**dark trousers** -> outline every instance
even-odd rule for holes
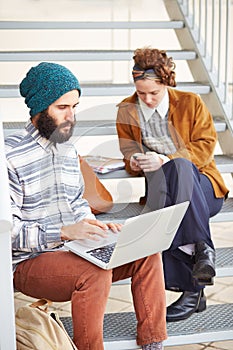
[[[215,197],[212,185],[208,177],[200,173],[196,166],[188,160],[181,158],[177,158],[166,163],[158,171],[146,173],[147,185],[147,205],[153,210],[183,202],[189,200],[190,204],[169,250],[163,252],[163,259],[166,289],[185,291],[183,290],[197,291],[201,288],[192,277],[192,272],[194,261],[193,257],[188,255],[181,251],[178,247],[183,245],[195,243],[203,241],[213,248],[214,248],[210,233],[209,218],[215,215],[221,210],[224,199]]]

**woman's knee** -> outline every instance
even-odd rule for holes
[[[164,167],[167,166],[174,167],[178,170],[181,169],[187,171],[192,171],[194,170],[198,172],[199,173],[198,169],[197,168],[190,160],[183,158],[176,158],[169,161],[169,162],[164,165]]]

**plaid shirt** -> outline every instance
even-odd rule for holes
[[[61,226],[72,224],[86,218],[94,218],[87,201],[82,198],[84,190],[84,183],[79,164],[77,151],[72,143],[68,142],[55,145],[45,138],[41,137],[38,131],[30,121],[26,126],[26,131],[10,136],[6,140],[6,155],[8,168],[13,222],[12,240],[13,262],[14,263],[24,260],[41,252],[61,247],[63,244],[60,237],[60,230]]]

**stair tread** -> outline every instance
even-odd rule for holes
[[[96,135],[117,135],[116,127],[116,123],[115,119],[116,115],[115,109],[112,113],[113,119],[103,120],[84,120],[80,120],[82,117],[82,113],[79,114],[79,121],[78,122],[74,130],[74,136],[89,135],[87,136]],[[25,122],[3,122],[4,131],[7,135],[25,127]],[[226,130],[226,122],[219,120],[214,121],[215,127],[218,133]],[[88,112],[83,116],[86,119],[87,115],[92,113],[92,111]],[[103,112],[105,107],[103,106]],[[96,106],[95,109],[96,111]],[[228,159],[227,162],[228,164]]]
[[[120,61],[124,60],[127,61],[131,60],[134,52],[133,50],[35,50],[31,51],[23,50],[16,50],[14,51],[0,51],[0,62],[11,62],[34,61],[49,61],[47,60],[59,61]],[[167,53],[168,56],[172,56],[176,60],[191,60],[195,59],[197,55],[195,51],[187,50],[168,50]]]
[[[193,314],[186,320],[167,324],[168,339],[164,343],[165,346],[172,346],[184,344],[191,344],[205,342],[212,342],[222,340],[228,340],[232,339],[233,325],[233,315],[232,310],[233,304],[219,304],[208,306],[204,312]],[[132,349],[141,348],[136,345],[136,318],[134,312],[122,312],[120,313],[111,313],[105,314],[104,321],[104,337],[105,349],[110,350]],[[72,337],[73,333],[71,317],[61,317],[61,320],[70,336]]]
[[[223,247],[219,248],[216,248],[216,277],[232,277],[233,275],[233,247]],[[128,278],[123,280],[119,281],[113,283],[113,285],[121,285],[130,284],[132,279]]]
[[[116,135],[116,128],[115,121],[109,120],[79,120],[76,127],[75,127],[73,135],[75,136],[106,135]],[[220,172],[225,173],[233,173],[233,155],[215,155],[215,160],[218,168]],[[3,122],[3,126],[5,137],[12,134],[18,130],[23,129],[25,125],[25,122]],[[121,171],[116,171],[111,173],[98,176],[103,179],[126,178],[131,176],[124,170],[119,170]],[[223,131],[224,127],[224,121],[214,121],[216,129],[217,130]]]
[[[221,173],[233,173],[233,155],[226,155],[220,154],[222,155],[215,155],[215,159],[218,169]]]
[[[219,248],[216,248],[216,277],[232,277],[233,275],[233,247],[223,247]],[[131,283],[131,280],[132,279],[128,278],[121,281],[114,282],[113,284],[120,285],[122,285]]]
[[[83,96],[125,96],[129,95],[133,93],[135,88],[133,84],[120,84],[104,83],[94,82],[92,83],[86,83],[82,84]],[[204,84],[196,82],[177,82],[177,89],[185,91],[191,91],[200,94],[208,94],[211,88],[208,84]],[[0,98],[7,98],[20,97],[18,85],[4,85],[6,86],[0,85]]]
[[[106,222],[108,221],[123,222],[128,218],[133,217],[142,213],[144,206],[139,204],[138,202],[133,202],[135,203],[116,203],[114,204],[112,209],[107,213],[105,213],[97,215],[98,219]],[[220,212],[209,220],[212,222],[215,222],[232,221],[233,213],[233,198],[228,198],[224,203],[222,208]]]
[[[233,155],[225,155],[221,154],[219,155],[215,155],[215,160],[218,170],[222,173],[233,173]],[[132,178],[132,176],[131,175],[127,173],[125,169],[121,169],[123,170],[118,170],[110,173],[104,174],[99,174],[98,176],[102,179],[111,179],[128,178]]]
[[[82,86],[83,96],[126,96],[131,94],[134,92],[135,88],[133,83],[125,84],[102,83],[93,82],[91,83],[83,83]],[[185,91],[191,91],[200,94],[208,94],[211,89],[209,85],[196,82],[177,82],[177,89]],[[18,85],[0,85],[0,98],[9,98],[20,97]]]
[[[176,21],[172,20],[170,21],[68,21],[6,21],[0,21],[0,29],[5,30],[13,30],[26,29],[30,30],[39,29],[43,30],[54,29],[182,29],[184,26],[184,22],[180,20]]]
[[[224,247],[222,248],[216,248],[216,276],[219,277],[226,277],[233,276],[233,247]]]
[[[126,96],[133,93],[135,89],[134,83],[124,84],[100,83],[93,82],[95,83],[87,84],[82,84],[83,96],[103,96],[103,94],[106,96]],[[180,89],[184,91],[191,91],[195,92],[200,91],[197,93],[204,94],[208,94],[211,90],[209,85],[208,84],[204,84],[197,82],[178,82],[177,85],[177,89]]]

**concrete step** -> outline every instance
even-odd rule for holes
[[[192,344],[208,342],[214,342],[232,339],[233,329],[233,304],[218,304],[208,306],[206,310],[200,313],[195,313],[186,320],[167,324],[168,339],[164,343],[165,346],[177,346],[187,344]],[[118,350],[141,349],[136,343],[136,318],[134,312],[122,312],[120,313],[110,313],[105,315],[104,320],[104,350]],[[70,336],[73,336],[72,320],[71,317],[61,317],[61,320]]]
[[[126,96],[130,95],[134,92],[135,88],[133,83],[131,84],[125,84],[103,83],[98,83],[94,82],[92,83],[86,83],[82,84],[82,96]],[[209,94],[211,90],[210,86],[208,84],[204,84],[196,82],[192,83],[193,82],[178,82],[176,88],[184,91],[190,91],[200,95],[205,94]],[[20,97],[18,85],[0,85],[0,98],[15,98]]]
[[[132,59],[134,51],[130,50],[58,50],[53,50],[51,51],[45,50],[41,51],[0,51],[0,62],[10,62],[41,61],[129,61]],[[183,50],[168,50],[167,55],[172,57],[176,60],[191,60],[196,59],[197,56],[195,51]]]
[[[181,29],[185,26],[183,21],[176,21],[170,20],[172,21],[90,21],[68,21],[70,22],[64,21],[0,21],[0,30],[53,30],[60,29],[58,30],[66,29],[70,30],[77,29]]]

